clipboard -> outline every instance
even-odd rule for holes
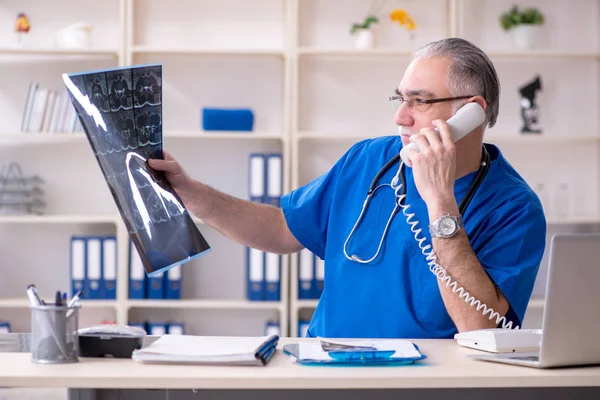
[[[325,352],[329,357],[322,356],[314,358],[309,355],[303,354],[302,347],[312,344],[303,342],[302,343],[288,344],[282,346],[283,353],[293,358],[295,363],[303,365],[324,366],[331,366],[335,365],[340,366],[397,366],[414,364],[414,362],[428,358],[419,351],[418,346],[414,345],[417,354],[411,357],[405,357],[400,354],[396,354],[396,351],[392,349],[375,349],[371,350],[362,348],[358,350],[344,351],[333,350]],[[321,346],[317,343],[312,343],[313,346]]]

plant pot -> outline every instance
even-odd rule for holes
[[[531,25],[523,24],[513,28],[513,40],[516,48],[520,50],[529,50],[534,48],[538,46],[541,35],[541,26],[537,25]]]
[[[375,44],[374,34],[371,29],[359,29],[355,34],[355,47],[362,50],[367,49],[373,48]]]
[[[57,46],[61,48],[68,48],[79,49],[88,48],[90,44],[90,34],[93,28],[90,24],[82,22],[73,24],[62,29],[57,32],[55,37]]]

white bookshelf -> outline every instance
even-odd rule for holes
[[[600,227],[600,122],[597,116],[600,49],[598,42],[599,6],[597,0],[579,0],[561,3],[535,2],[547,14],[550,33],[544,48],[529,52],[516,51],[499,27],[496,17],[513,4],[506,0],[409,0],[392,6],[406,7],[417,22],[416,37],[411,41],[403,28],[383,22],[377,33],[377,46],[370,50],[355,50],[349,31],[351,23],[362,19],[370,3],[363,0],[223,0],[218,3],[192,0],[109,0],[84,9],[74,0],[56,0],[56,9],[41,0],[7,0],[0,5],[0,21],[11,27],[18,11],[28,12],[34,25],[23,48],[14,48],[11,34],[0,34],[0,73],[13,78],[0,84],[0,159],[19,161],[26,172],[40,174],[46,181],[48,212],[41,216],[0,216],[1,270],[8,275],[0,283],[0,316],[12,321],[16,330],[28,328],[24,287],[32,281],[51,290],[69,288],[67,239],[74,234],[116,234],[118,243],[117,301],[84,301],[82,324],[92,324],[108,318],[124,324],[135,319],[155,320],[175,318],[188,324],[191,333],[260,334],[267,320],[279,320],[283,335],[297,336],[299,315],[309,318],[319,300],[298,300],[297,255],[283,257],[280,302],[253,302],[245,299],[245,248],[194,218],[214,250],[183,267],[182,300],[129,300],[128,295],[128,236],[84,133],[20,133],[21,116],[29,82],[35,78],[50,89],[63,89],[60,74],[138,64],[159,63],[163,65],[164,91],[164,145],[194,178],[233,195],[247,199],[248,155],[252,152],[282,152],[284,163],[284,194],[324,173],[356,141],[397,132],[387,99],[400,80],[413,50],[430,41],[457,35],[474,41],[488,52],[500,74],[502,93],[498,125],[488,132],[487,140],[498,145],[533,187],[544,182],[551,198],[557,184],[568,181],[572,202],[570,215],[558,215],[548,206],[549,235],[561,231],[590,231]],[[254,132],[206,132],[201,129],[201,108],[206,107],[250,107],[256,115]],[[538,94],[544,135],[520,136],[519,98],[516,87],[538,74],[542,74],[543,90]],[[55,49],[51,38],[57,29],[82,19],[96,24],[90,50]],[[540,311],[543,300],[545,256],[530,309]],[[586,179],[576,177],[585,170]]]

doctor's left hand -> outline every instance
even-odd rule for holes
[[[410,140],[418,145],[420,152],[412,150],[408,153],[411,163],[416,187],[426,204],[430,207],[436,204],[443,204],[449,202],[456,202],[454,195],[454,187],[456,164],[455,146],[448,125],[442,120],[433,120],[433,127],[421,129],[419,133],[410,136]],[[439,129],[439,134],[433,128]]]

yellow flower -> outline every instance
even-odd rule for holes
[[[401,26],[405,26],[407,30],[411,31],[415,29],[416,25],[414,21],[410,15],[403,9],[395,9],[390,14],[390,20],[393,22],[397,22]]]

